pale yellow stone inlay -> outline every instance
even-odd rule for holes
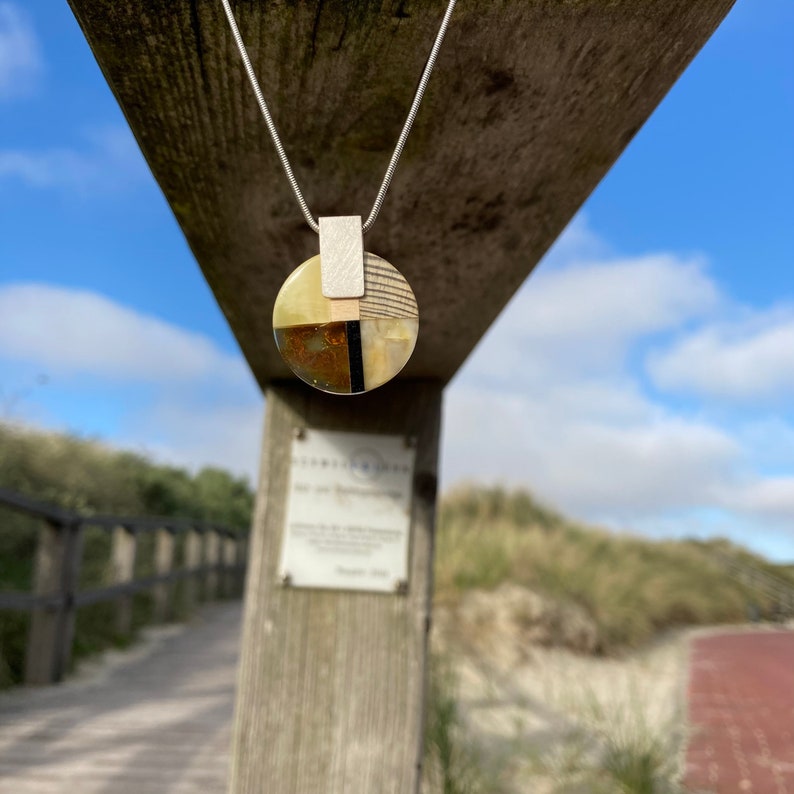
[[[322,295],[320,257],[317,255],[303,263],[287,278],[276,299],[273,315],[273,327],[282,328],[298,325],[321,324],[331,322],[331,314],[330,301]]]
[[[361,319],[360,325],[365,388],[369,390],[383,384],[400,372],[412,354],[418,334],[418,319],[394,318],[396,319]]]

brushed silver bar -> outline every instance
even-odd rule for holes
[[[334,217],[320,217],[319,222],[319,231],[322,289],[322,293],[326,298],[337,299],[361,298],[364,294],[364,258],[362,225],[360,216],[336,216]]]

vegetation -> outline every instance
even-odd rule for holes
[[[252,493],[248,482],[217,468],[204,468],[194,476],[182,468],[155,464],[142,455],[130,452],[113,450],[97,442],[66,435],[31,432],[0,424],[0,485],[38,499],[85,513],[113,513],[134,515],[180,516],[215,522],[238,529],[248,529],[252,506]]]
[[[499,773],[484,756],[470,736],[463,722],[455,695],[456,680],[449,660],[436,655],[432,660],[425,733],[425,753],[422,790],[430,794],[501,794],[504,790],[498,779]]]
[[[637,703],[636,709],[616,715],[598,711],[592,714],[587,730],[575,729],[562,741],[560,748],[546,757],[534,759],[530,767],[534,773],[552,779],[554,794],[565,794],[572,791],[585,791],[591,794],[676,794],[682,791],[678,783],[679,772],[676,761],[676,754],[681,735],[681,723],[654,729],[646,722],[642,703]]]
[[[181,468],[154,464],[141,455],[113,450],[97,442],[63,435],[39,433],[0,425],[0,485],[28,496],[86,514],[109,513],[134,516],[151,515],[189,518],[216,523],[246,531],[250,524],[253,496],[248,482],[217,468],[205,468],[193,475]],[[30,591],[39,522],[0,506],[0,590]],[[0,689],[21,680],[29,616],[16,612],[0,612]],[[75,659],[113,644],[124,644],[130,639],[113,635],[112,604],[98,604],[78,611],[74,650]],[[105,583],[111,541],[105,531],[88,527],[84,534],[84,550],[79,586],[87,588]],[[139,538],[135,575],[145,576],[153,574],[154,536],[143,533]],[[134,628],[148,622],[151,605],[147,594],[134,597]],[[177,539],[176,564],[181,564],[182,546]]]
[[[520,584],[558,602],[577,605],[590,614],[598,629],[598,651],[608,654],[641,645],[658,632],[677,626],[744,622],[750,604],[756,604],[762,616],[772,614],[774,605],[762,595],[752,593],[728,574],[716,553],[727,554],[782,578],[790,576],[789,572],[725,541],[657,541],[581,526],[538,504],[527,492],[499,489],[466,488],[448,495],[442,503],[437,536],[436,584],[437,602],[455,606],[469,589],[492,589],[507,581]]]

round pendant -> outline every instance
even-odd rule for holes
[[[322,295],[320,255],[305,261],[287,278],[276,299],[273,315],[273,324],[276,344],[284,360],[300,379],[317,389],[334,394],[354,394],[369,391],[387,382],[400,372],[412,354],[418,334],[418,308],[414,294],[406,280],[389,262],[366,251],[364,257],[364,297],[351,299],[328,299]]]

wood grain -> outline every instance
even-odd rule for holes
[[[134,577],[137,543],[136,535],[123,526],[118,526],[113,529],[112,538],[110,577],[110,584],[120,584],[132,581]],[[116,612],[115,625],[116,631],[121,637],[131,634],[132,624],[133,596],[127,595],[118,597],[115,607]]]
[[[418,309],[415,296],[409,284],[393,265],[381,258],[370,253],[365,253],[364,264],[366,292],[360,302],[360,319],[398,318],[409,319],[418,317]]]
[[[442,383],[429,381],[388,384],[378,391],[352,399],[330,397],[295,385],[280,384],[268,389],[265,443],[250,552],[233,751],[231,794],[259,794],[264,789],[282,794],[348,794],[355,792],[406,794],[417,790],[421,762],[426,640],[429,623],[437,457]],[[277,566],[285,516],[290,444],[296,427],[412,435],[418,439],[411,521],[410,584],[406,595],[284,589],[279,585]]]
[[[342,322],[360,319],[360,301],[357,297],[352,299],[332,299],[330,302],[330,318],[331,322]]]
[[[201,567],[203,559],[202,551],[202,536],[196,529],[189,529],[186,533],[184,549],[184,567],[189,569]],[[182,605],[186,612],[191,612],[201,596],[202,587],[200,581],[193,577],[189,577],[183,581],[182,590]]]
[[[224,537],[223,542],[224,585],[223,588],[223,595],[228,598],[237,594],[238,590],[237,585],[239,574],[235,568],[238,558],[238,540],[232,537]]]
[[[503,307],[631,140],[733,4],[733,0],[503,0],[471,0],[458,5],[420,112],[379,219],[367,237],[367,248],[392,261],[412,286],[422,311],[422,329],[414,355],[400,377],[450,379]],[[212,0],[68,0],[99,63],[260,385],[291,375],[270,337],[275,296],[291,269],[317,252],[317,236],[305,226],[269,139],[219,3]],[[234,5],[240,28],[309,205],[317,215],[367,214],[388,162],[443,13],[444,0],[296,0],[292,2],[236,1]]]
[[[155,552],[154,556],[155,564],[155,573],[160,574],[169,574],[173,567],[175,541],[174,534],[166,528],[156,530]],[[155,586],[153,593],[154,600],[153,609],[154,620],[162,622],[170,619],[172,615],[173,597],[173,583],[167,582]]]
[[[125,651],[115,650],[104,663],[95,657],[78,679],[68,679],[57,687],[18,688],[2,694],[0,705],[0,794],[226,794],[235,676],[237,665],[241,608],[239,602],[205,605],[186,623],[147,631],[146,640]],[[262,785],[261,794],[278,794],[278,789]]]
[[[58,595],[63,600],[56,609],[42,608],[32,610],[25,663],[25,684],[48,684],[60,681],[68,669],[71,657],[75,618],[75,606],[72,596],[76,590],[82,552],[82,530],[78,524],[59,524],[45,520],[40,528],[34,567],[33,592],[38,595]]]
[[[204,578],[204,591],[203,596],[205,600],[212,600],[217,597],[218,589],[220,581],[219,573],[217,567],[221,560],[221,539],[218,533],[213,530],[207,530],[204,535],[204,564],[210,567]]]

